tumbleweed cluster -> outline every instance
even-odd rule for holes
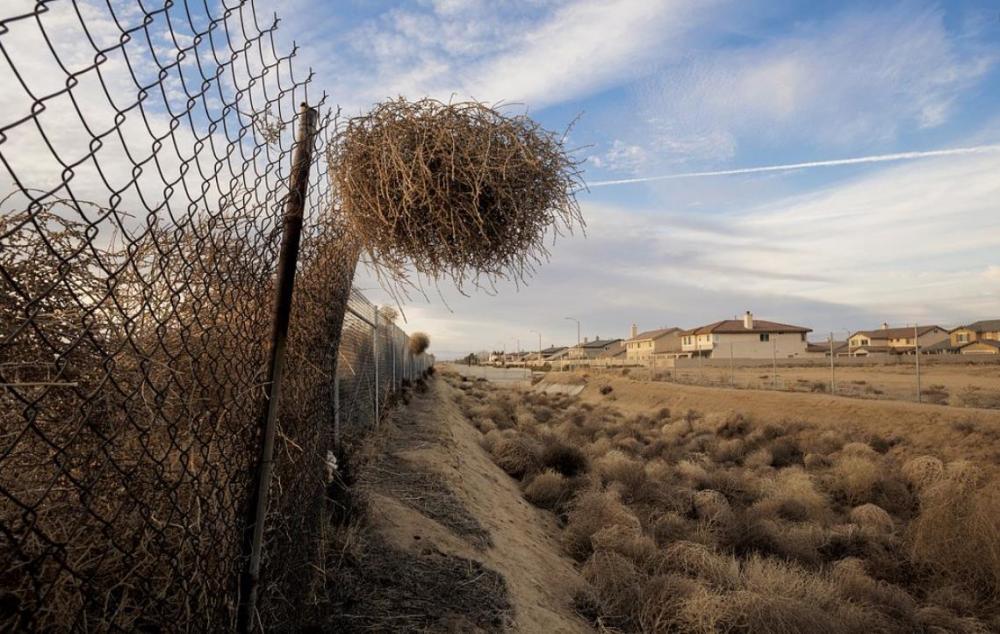
[[[566,150],[562,136],[546,131],[526,115],[507,116],[496,109],[478,102],[446,103],[431,99],[410,102],[401,98],[379,104],[367,114],[346,121],[329,153],[330,168],[348,229],[370,261],[396,279],[404,279],[407,268],[432,278],[451,277],[460,287],[466,280],[525,279],[547,255],[546,236],[551,231],[557,234],[583,224],[574,192],[582,186],[579,165]]]

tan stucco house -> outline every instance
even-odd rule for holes
[[[883,353],[900,354],[913,353],[916,339],[921,349],[930,347],[949,338],[948,331],[936,325],[913,327],[890,328],[887,323],[883,323],[880,329],[874,330],[858,331],[852,334],[848,341],[852,356],[866,356],[870,354]]]
[[[751,312],[747,311],[742,319],[724,320],[682,332],[681,337],[682,351],[691,357],[724,358],[784,358],[805,356],[807,349],[806,336],[812,329],[763,320],[756,320]]]
[[[638,332],[637,326],[633,323],[630,333],[630,337],[624,343],[626,354],[626,361],[630,363],[648,363],[654,356],[669,353],[680,353],[682,349],[681,344],[681,329],[674,327]]]
[[[983,320],[953,329],[949,334],[952,347],[957,348],[971,342],[982,340],[987,340],[1000,341],[1000,319]]]
[[[568,348],[565,359],[593,359],[606,352],[612,347],[621,343],[621,338],[607,339],[601,339],[599,336],[592,341],[590,341],[585,337],[582,343]]]
[[[995,355],[1000,354],[1000,341],[993,339],[984,339],[986,338],[962,344],[958,349],[959,353],[965,355]]]

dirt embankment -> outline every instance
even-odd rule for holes
[[[709,412],[736,411],[764,422],[802,421],[831,426],[861,435],[876,434],[886,437],[906,436],[910,450],[916,455],[931,452],[948,460],[967,459],[996,467],[1000,466],[1000,411],[892,401],[864,400],[818,394],[747,390],[681,385],[662,382],[642,382],[623,377],[591,376],[580,397],[589,402],[607,402],[628,413],[649,412],[661,407]],[[563,373],[550,373],[542,384],[566,382]],[[605,386],[612,388],[606,395],[600,392]]]
[[[358,591],[341,599],[342,618],[335,625],[353,631],[463,631],[584,632],[592,631],[571,609],[571,599],[582,583],[570,560],[560,551],[555,517],[524,502],[516,483],[491,461],[478,442],[479,434],[455,405],[454,390],[442,380],[431,379],[425,392],[415,394],[409,405],[395,412],[376,438],[382,444],[358,475],[354,493],[365,500],[365,524],[356,530],[364,544],[351,544],[345,550],[354,551],[350,565],[340,565],[340,583],[353,583]],[[380,602],[377,614],[364,604]]]

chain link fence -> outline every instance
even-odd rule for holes
[[[328,461],[340,425],[373,425],[392,392],[429,369],[434,357],[407,355],[406,334],[392,324],[379,324],[375,308],[351,288],[359,253],[345,238],[326,175],[324,151],[332,122],[321,116],[315,136],[306,136],[309,178],[298,193],[289,190],[302,101],[322,106],[323,95],[310,95],[311,76],[293,73],[294,51],[280,55],[275,46],[276,19],[261,20],[252,1],[135,3],[78,1],[4,4],[0,13],[0,186],[8,188],[0,203],[0,630],[86,631],[292,629],[300,625],[304,606],[321,603],[323,578],[316,568],[322,557]],[[247,608],[246,576],[250,533],[271,382],[266,371],[273,344],[278,261],[290,200],[302,211],[302,233],[280,385],[257,600]]]

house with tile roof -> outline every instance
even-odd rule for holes
[[[949,334],[951,346],[956,349],[968,343],[983,340],[989,340],[1000,341],[1000,319],[993,319],[991,320],[983,320],[953,329]]]
[[[742,319],[723,320],[682,332],[681,337],[682,350],[688,357],[727,358],[789,358],[807,356],[807,334],[812,330],[804,327],[757,319],[747,310]]]
[[[958,347],[958,352],[963,355],[995,355],[1000,354],[1000,340],[983,338],[966,343]]]
[[[949,338],[948,331],[937,325],[891,328],[887,323],[883,323],[880,329],[859,331],[852,334],[848,341],[851,349],[851,356],[867,356],[873,354],[912,354],[917,344],[923,350]]]
[[[572,360],[575,359],[592,359],[596,358],[621,342],[621,338],[607,339],[601,339],[599,335],[592,341],[585,337],[582,343],[569,347],[564,358]]]
[[[639,332],[636,324],[632,324],[629,337],[624,343],[626,361],[630,363],[647,363],[656,355],[681,352],[681,329],[675,327],[663,328]]]

